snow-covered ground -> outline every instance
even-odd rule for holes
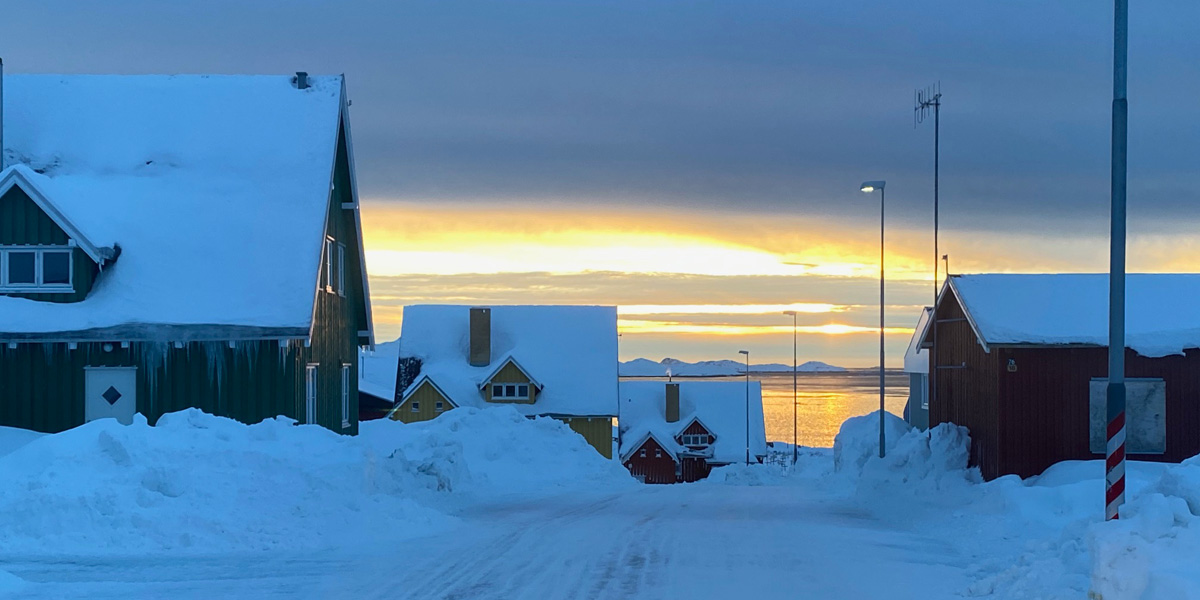
[[[966,468],[966,432],[944,426],[922,435],[890,421],[888,458],[877,458],[878,416],[853,418],[844,425],[835,449],[803,449],[796,468],[758,465],[720,468],[704,483],[642,487],[554,420],[527,420],[513,411],[461,409],[423,424],[369,423],[357,439],[280,421],[246,426],[194,412],[173,414],[159,427],[97,423],[50,437],[0,430],[0,447],[19,447],[0,459],[0,596],[26,598],[739,598],[1087,598],[1200,598],[1200,575],[1193,565],[1200,552],[1200,461],[1170,466],[1135,463],[1130,466],[1130,500],[1121,523],[1101,523],[1101,466],[1093,462],[1061,464],[1035,480],[1007,478],[984,484]]]

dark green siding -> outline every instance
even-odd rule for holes
[[[368,329],[358,316],[365,313],[361,278],[359,248],[353,210],[342,208],[342,203],[351,203],[353,198],[348,176],[347,154],[344,148],[344,133],[339,136],[338,164],[334,171],[335,179],[328,210],[326,235],[335,240],[331,247],[336,253],[337,243],[345,244],[345,296],[326,290],[326,261],[322,252],[312,340],[310,346],[300,349],[295,378],[298,393],[296,414],[304,418],[305,368],[308,363],[318,363],[318,396],[316,422],[335,431],[356,435],[358,428],[358,331]],[[343,363],[351,365],[350,378],[348,428],[342,428],[340,369]],[[339,171],[346,174],[345,182],[339,186],[336,175]]]
[[[300,349],[296,342],[284,349],[275,341],[240,342],[232,349],[225,343],[192,343],[176,349],[172,344],[132,343],[129,348],[121,348],[120,342],[100,343],[81,343],[73,350],[65,343],[21,343],[15,349],[0,344],[0,424],[55,433],[84,423],[85,366],[137,366],[137,410],[153,423],[163,414],[193,407],[250,423],[280,415],[295,417],[295,389],[292,376]]]
[[[298,339],[282,344],[275,340],[229,342],[189,343],[177,349],[172,342],[132,342],[124,349],[119,341],[79,343],[73,350],[65,343],[22,342],[12,348],[0,342],[0,424],[55,433],[84,423],[85,366],[137,366],[137,410],[153,424],[163,414],[192,407],[249,423],[281,415],[305,421],[305,366],[310,363],[318,363],[318,393],[315,422],[338,433],[358,433],[358,356],[359,332],[367,329],[360,248],[353,209],[343,209],[342,204],[354,202],[344,138],[339,142],[334,185],[330,195],[326,233],[345,246],[345,296],[325,291],[325,262],[322,257],[319,283],[313,281],[316,298],[312,336],[308,344]],[[47,229],[43,222],[29,216],[29,206],[19,207],[22,200],[37,208],[21,191],[13,200],[6,195],[0,205],[0,242],[27,243],[30,230],[49,236],[36,239],[65,244],[65,234],[51,221]],[[341,365],[350,364],[347,415],[349,426],[342,428]],[[16,211],[35,224],[13,225]],[[94,279],[76,272],[77,282]]]
[[[68,244],[69,235],[51,219],[20,187],[14,186],[0,198],[0,245],[48,245],[63,246]],[[98,271],[97,264],[84,252],[77,247],[73,252],[74,269],[73,276],[74,293],[42,294],[8,294],[14,296],[52,302],[76,302],[84,299],[91,289]]]

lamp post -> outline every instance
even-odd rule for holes
[[[749,433],[750,429],[749,424],[750,420],[749,384],[750,362],[748,350],[739,350],[739,354],[744,354],[746,358],[745,381],[745,409],[746,413],[745,426],[746,435],[745,439],[746,447],[746,464],[750,465],[750,446]]]
[[[1115,0],[1114,31],[1114,68],[1112,114],[1110,248],[1109,297],[1109,339],[1108,356],[1106,475],[1105,520],[1117,519],[1125,497],[1125,424],[1126,398],[1125,369],[1126,197],[1127,155],[1127,88],[1128,0]]]
[[[785,315],[793,316],[793,466],[798,462],[798,427],[797,423],[798,419],[797,411],[798,395],[797,371],[798,365],[797,327],[798,311],[789,310],[784,312]]]
[[[880,323],[879,330],[880,334],[879,381],[880,411],[879,452],[881,459],[885,456],[884,400],[885,396],[885,385],[884,362],[885,358],[884,339],[884,317],[885,313],[884,294],[885,277],[884,272],[884,214],[885,181],[866,181],[860,186],[860,191],[870,193],[876,190],[880,191],[881,226],[880,237]]]

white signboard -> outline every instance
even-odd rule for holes
[[[1137,379],[1126,379],[1126,454],[1163,454],[1166,449],[1166,431],[1165,382],[1161,379]],[[1096,378],[1090,381],[1090,448],[1093,453],[1102,454],[1106,453],[1107,437],[1107,379]]]

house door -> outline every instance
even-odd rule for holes
[[[114,418],[123,424],[131,424],[136,410],[136,367],[85,367],[85,420],[89,422],[100,418]]]

